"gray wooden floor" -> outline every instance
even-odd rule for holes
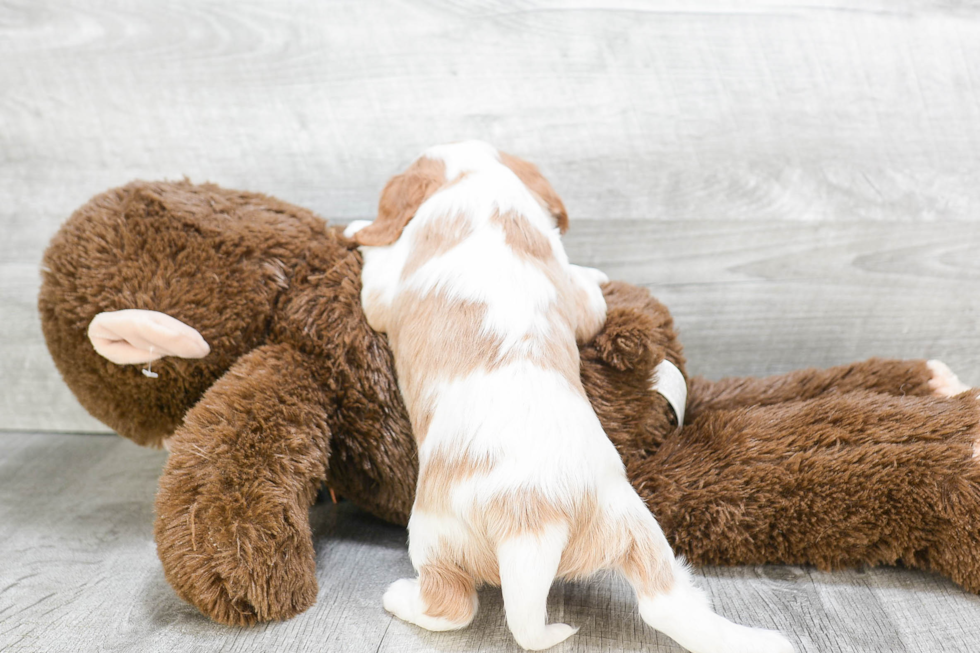
[[[0,433],[0,650],[11,653],[95,651],[171,652],[305,650],[346,652],[477,651],[519,651],[506,629],[499,590],[482,590],[480,612],[471,627],[458,633],[428,633],[392,618],[380,606],[386,584],[411,573],[405,530],[377,520],[345,504],[318,504],[312,511],[320,588],[317,605],[289,622],[233,629],[212,623],[178,598],[164,580],[151,538],[153,493],[165,453],[142,449],[113,436]],[[802,652],[976,652],[980,619],[980,597],[963,592],[944,579],[917,572],[893,569],[823,573],[801,567],[707,568],[697,574],[719,612],[742,623],[778,628],[786,632]],[[582,627],[579,633],[555,651],[683,651],[640,621],[630,588],[614,577],[603,577],[590,582],[555,586],[549,601],[549,617]]]
[[[41,337],[35,304],[43,246],[71,211],[97,192],[132,180],[182,177],[273,194],[340,222],[371,217],[383,181],[428,144],[479,137],[538,163],[566,200],[573,223],[566,243],[572,259],[651,289],[673,309],[694,374],[765,374],[881,356],[941,358],[973,386],[980,381],[980,5],[939,0],[427,0],[0,0],[0,430],[0,521],[0,651],[26,651],[515,650],[503,627],[499,593],[485,591],[478,621],[464,633],[432,636],[392,620],[379,607],[383,588],[409,571],[404,532],[342,505],[314,508],[321,591],[317,606],[291,622],[246,629],[216,627],[177,599],[162,577],[152,542],[152,500],[164,454],[94,433],[107,431],[78,406],[53,367]],[[700,569],[701,580],[723,613],[742,622],[782,628],[806,651],[980,651],[980,602],[940,578],[896,569],[824,573],[792,568]],[[550,613],[583,628],[564,651],[677,650],[640,623],[626,587],[608,578],[554,590]]]

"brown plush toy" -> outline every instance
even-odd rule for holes
[[[310,212],[265,196],[206,185],[137,182],[100,195],[78,210],[55,236],[44,258],[40,311],[49,350],[69,387],[94,416],[137,444],[170,448],[157,499],[156,541],[166,576],[179,595],[216,621],[233,625],[288,618],[310,607],[318,591],[308,511],[322,483],[381,518],[405,524],[413,501],[417,464],[410,427],[398,391],[387,341],[368,327],[359,304],[360,258],[355,245]],[[919,361],[873,360],[823,371],[808,370],[766,379],[689,380],[687,413],[682,430],[668,402],[650,388],[654,368],[665,358],[684,370],[684,359],[668,311],[643,289],[612,282],[605,287],[608,315],[604,329],[581,350],[583,384],[634,485],[654,513],[675,549],[696,564],[802,563],[824,568],[898,563],[943,573],[973,592],[980,591],[980,460],[976,457],[980,404],[943,366]],[[104,346],[178,354],[203,358],[165,357],[151,363],[153,377],[143,374],[144,364],[114,364],[96,352],[88,332],[97,315],[126,309],[156,311],[175,320],[156,323],[162,340],[94,332]],[[168,350],[167,337],[185,338]]]

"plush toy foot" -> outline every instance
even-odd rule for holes
[[[927,383],[936,395],[944,397],[951,397],[957,395],[970,389],[968,386],[961,382],[948,366],[942,362],[937,360],[930,360],[926,364],[929,369],[932,373],[932,378]]]

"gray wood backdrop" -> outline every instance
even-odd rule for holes
[[[188,177],[277,195],[340,222],[371,217],[383,181],[429,144],[479,137],[538,163],[565,198],[574,222],[566,244],[573,259],[652,289],[673,310],[695,374],[765,374],[877,356],[944,358],[966,381],[980,386],[980,7],[957,0],[469,0],[0,0],[0,651],[477,651],[517,650],[504,627],[499,592],[485,591],[477,623],[457,635],[431,635],[392,619],[379,606],[384,585],[410,572],[402,531],[346,507],[318,506],[312,512],[321,589],[317,606],[293,621],[246,630],[215,626],[177,598],[164,581],[151,541],[152,495],[164,456],[116,438],[41,433],[105,431],[75,403],[48,358],[35,312],[39,262],[46,242],[72,210],[97,193],[130,180]],[[980,648],[980,600],[938,577],[894,569],[821,573],[800,566],[699,570],[700,581],[727,617],[786,631],[801,651],[974,652]],[[554,589],[549,613],[583,628],[557,651],[680,651],[638,621],[629,589],[608,578]]]

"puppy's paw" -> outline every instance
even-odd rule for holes
[[[421,595],[419,581],[415,579],[401,579],[389,586],[383,597],[383,605],[385,610],[402,620],[416,625],[431,631],[441,631],[456,630],[466,627],[471,621],[476,612],[478,603],[475,592],[471,598],[472,605],[471,612],[461,619],[456,621],[442,617],[436,617],[426,614],[427,605]]]
[[[607,275],[599,269],[581,266],[571,265],[582,277],[597,285],[601,285],[609,282],[609,279]]]
[[[962,383],[947,365],[940,361],[936,360],[930,360],[926,364],[932,374],[932,378],[927,382],[933,393],[942,397],[951,397],[957,395],[970,389],[966,384]]]
[[[383,596],[382,600],[384,609],[404,621],[415,623],[422,610],[420,591],[418,579],[401,579],[391,584]]]
[[[348,225],[344,230],[343,235],[347,238],[351,238],[359,231],[369,225],[372,221],[362,220],[357,220],[348,224]]]
[[[532,634],[526,633],[520,636],[516,633],[514,633],[518,644],[526,650],[542,650],[550,648],[564,641],[577,632],[579,628],[561,623],[553,623],[545,626],[539,631]]]

